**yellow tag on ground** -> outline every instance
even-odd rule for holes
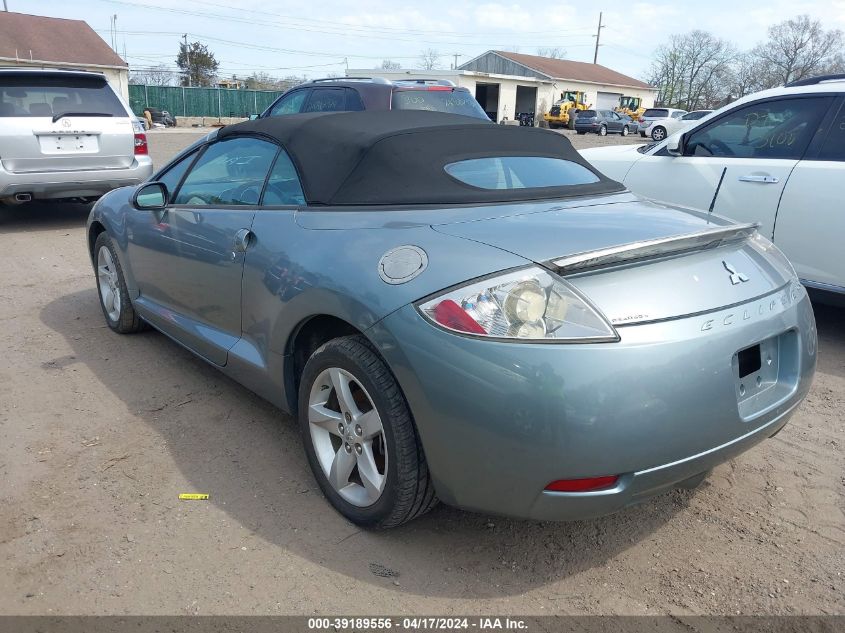
[[[177,496],[181,500],[205,500],[209,499],[209,494],[193,493],[182,493]]]

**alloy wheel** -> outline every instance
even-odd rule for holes
[[[599,134],[602,136],[606,136],[607,132],[607,129],[605,125],[601,126]]]
[[[111,252],[106,246],[102,246],[98,251],[97,260],[97,273],[98,285],[102,304],[110,320],[116,322],[120,319],[121,305],[120,289],[119,285],[117,269]]]
[[[653,130],[652,135],[652,139],[655,141],[662,141],[665,137],[665,131],[662,127],[658,127]]]
[[[386,484],[388,461],[386,442],[382,420],[370,396],[360,382],[348,371],[335,367],[330,367],[319,374],[311,387],[308,410],[308,420],[311,437],[317,459],[332,488],[344,499],[355,506],[364,507],[372,505],[380,498]]]

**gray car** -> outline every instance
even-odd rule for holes
[[[360,112],[266,118],[221,129],[184,151],[144,185],[112,191],[93,206],[88,223],[88,242],[105,320],[115,332],[130,333],[151,325],[298,419],[306,453],[318,484],[334,507],[356,524],[384,529],[426,513],[438,500],[470,510],[538,519],[576,519],[610,513],[677,486],[695,486],[711,468],[780,431],[808,391],[816,363],[816,333],[812,307],[789,262],[754,226],[638,198],[582,160],[564,137],[549,130],[487,125],[480,120],[431,112]]]
[[[152,174],[153,168],[143,128],[101,73],[81,71],[17,68],[0,68],[0,203],[22,203],[34,199],[95,198],[115,188],[142,182]]]

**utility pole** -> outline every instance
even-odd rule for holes
[[[187,78],[188,80],[188,87],[192,86],[191,76],[192,72],[190,60],[190,55],[188,42],[187,38],[187,34],[184,34],[183,37],[185,45],[186,61],[188,72]]]
[[[3,7],[5,12],[8,12],[8,9],[6,0],[3,0]]]
[[[457,70],[458,62],[458,57],[463,56],[457,53],[453,53],[454,57],[455,60],[453,68],[456,70]]]
[[[595,50],[594,55],[594,59],[593,63],[597,65],[597,60],[598,52],[600,44],[600,39],[601,29],[606,27],[602,25],[602,12],[600,12],[598,27],[597,32],[593,37],[597,38],[596,39]]]

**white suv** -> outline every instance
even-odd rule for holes
[[[21,203],[37,198],[95,198],[115,188],[140,183],[152,174],[152,166],[145,135],[128,107],[111,88],[102,74],[82,71],[11,68],[0,68],[0,203]]]
[[[638,120],[638,130],[641,136],[650,136],[655,140],[663,140],[671,133],[669,129],[674,129],[674,126],[679,123],[682,117],[687,114],[687,111],[673,108],[648,108]]]
[[[627,185],[634,193],[723,215],[741,222],[758,222],[762,233],[773,240],[791,260],[804,284],[811,288],[845,294],[845,257],[842,247],[845,224],[845,75],[832,75],[797,82],[744,97],[661,142],[637,146],[620,146],[582,150],[582,155],[606,175]]]

